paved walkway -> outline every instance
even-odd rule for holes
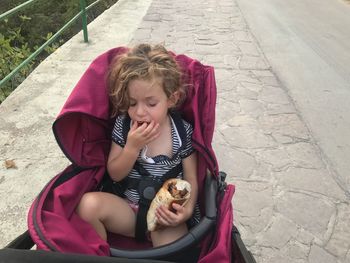
[[[327,166],[319,150],[287,92],[277,79],[248,28],[239,8],[234,0],[177,0],[146,0],[130,1],[122,0],[89,25],[90,43],[85,45],[80,34],[75,37],[42,63],[18,89],[0,107],[0,149],[1,163],[8,159],[14,159],[17,169],[0,168],[0,245],[4,246],[7,242],[26,229],[26,214],[29,206],[48,179],[64,168],[68,163],[57,147],[51,132],[51,124],[74,85],[93,58],[104,51],[115,46],[142,42],[163,43],[177,53],[185,53],[215,67],[218,92],[216,129],[214,139],[214,146],[219,162],[220,168],[228,173],[228,181],[236,185],[236,192],[233,203],[235,221],[247,246],[253,253],[257,261],[273,263],[290,262],[331,263],[350,262],[350,208],[349,199],[333,178],[333,172]]]

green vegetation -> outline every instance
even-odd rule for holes
[[[38,0],[21,11],[11,16],[0,22],[0,79],[2,79],[7,75],[32,53],[54,34],[80,11],[80,5],[79,0],[62,0],[58,1],[50,0]],[[62,44],[81,30],[81,20],[80,20],[62,34],[60,38],[48,47],[35,59],[29,64],[21,69],[19,73],[13,78],[0,88],[0,103],[20,84],[39,63],[58,48]],[[92,21],[96,17],[112,5],[118,0],[103,0],[88,12],[88,22]],[[28,0],[0,0],[0,14],[4,13],[9,10]],[[95,0],[88,0],[87,5],[91,4]]]

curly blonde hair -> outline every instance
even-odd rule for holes
[[[162,82],[161,84],[168,98],[177,91],[179,96],[175,106],[178,106],[185,99],[185,89],[181,82],[182,78],[181,72],[179,67],[175,60],[173,55],[162,46],[158,45],[152,46],[148,44],[139,44],[125,53],[115,58],[111,65],[107,78],[110,100],[113,107],[112,112],[112,117],[121,112],[126,112],[129,107],[128,85],[131,80],[139,79],[146,80],[151,80],[154,78],[159,78]]]

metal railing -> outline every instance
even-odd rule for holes
[[[56,40],[59,35],[60,35],[69,27],[81,16],[82,22],[82,26],[84,38],[84,42],[88,42],[87,18],[87,11],[102,0],[97,0],[86,7],[86,0],[80,0],[80,12],[77,14],[62,27],[54,34],[42,45],[37,49],[27,58],[22,62],[14,69],[0,81],[0,88],[16,74],[21,68],[25,66],[31,61],[35,58],[48,46]],[[0,15],[0,21],[1,21],[23,9],[38,0],[30,0],[25,2],[6,12]]]

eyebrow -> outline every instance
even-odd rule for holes
[[[150,96],[145,98],[147,100],[154,99],[158,99],[154,96]],[[131,100],[137,100],[135,98],[131,97],[128,98]]]

